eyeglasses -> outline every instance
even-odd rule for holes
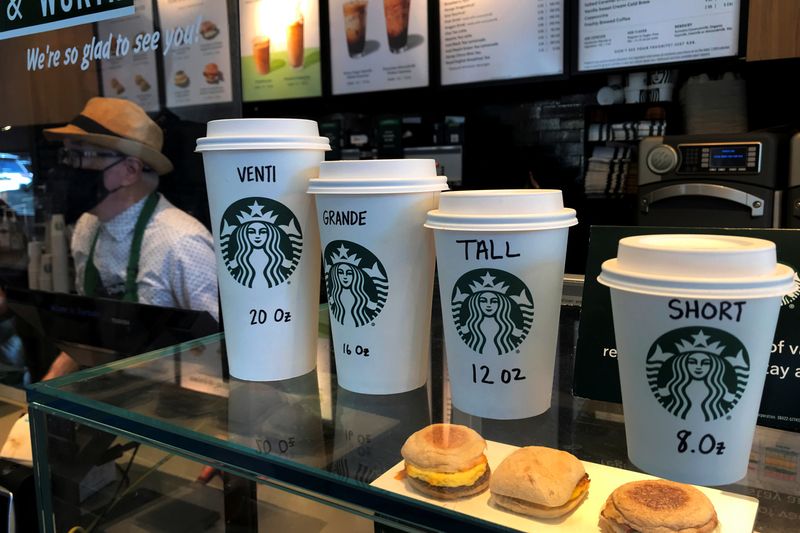
[[[82,150],[62,147],[58,151],[58,161],[62,164],[74,167],[75,168],[81,168],[83,162],[90,159],[97,158],[118,158],[123,156],[117,152],[108,151]]]

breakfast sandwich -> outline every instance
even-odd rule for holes
[[[486,442],[477,432],[465,426],[450,424],[433,424],[411,435],[400,450],[405,462],[406,478],[410,486],[423,494],[439,499],[450,500],[474,495],[485,491],[489,484],[490,470],[485,454]]]
[[[590,482],[582,463],[570,453],[546,447],[531,446],[518,449],[503,460],[493,474],[490,485],[491,497],[490,502],[502,509],[539,518],[558,518],[576,509],[587,496]]]
[[[647,480],[627,483],[614,490],[608,498],[600,516],[600,528],[605,533],[668,533],[672,532],[689,533],[710,533],[716,530],[719,525],[715,509],[706,495],[692,486],[665,480]]]
[[[200,26],[199,31],[202,37],[207,40],[213,39],[215,37],[219,34],[219,29],[214,22],[206,20],[201,22]]]
[[[222,78],[222,74],[219,70],[217,63],[209,63],[204,67],[203,75],[207,83],[212,84],[217,84]]]
[[[137,73],[134,77],[134,81],[142,92],[145,92],[149,90],[151,86],[143,76]]]
[[[190,82],[190,79],[186,73],[182,70],[177,70],[174,75],[174,84],[179,87],[184,88],[188,86]]]
[[[111,78],[110,85],[117,95],[123,94],[125,92],[125,88],[119,80],[115,78]]]

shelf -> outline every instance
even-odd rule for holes
[[[337,387],[326,330],[319,337],[318,370],[297,379],[268,383],[245,382],[223,376],[224,342],[221,334],[83,371],[31,387],[28,392],[40,480],[46,487],[50,478],[43,427],[54,416],[118,435],[228,472],[403,529],[424,528],[447,531],[504,531],[502,527],[478,518],[373,487],[369,484],[400,460],[400,447],[410,434],[431,422],[447,420],[471,426],[487,439],[516,446],[536,444],[569,450],[583,460],[635,471],[626,456],[624,427],[619,405],[576,398],[570,393],[579,308],[564,307],[561,314],[559,349],[552,408],[543,415],[524,420],[502,421],[476,418],[454,410],[451,416],[443,406],[449,405],[440,371],[433,371],[427,386],[409,393],[386,396],[371,396],[353,393]],[[724,490],[759,496],[772,514],[759,513],[758,531],[792,531],[794,523],[778,514],[793,511],[785,496],[778,504],[767,480],[749,478]],[[441,322],[434,324],[432,368],[441,368]],[[800,435],[778,432],[782,446],[800,450]],[[800,482],[780,485],[793,499],[800,495]],[[49,492],[44,491],[43,516],[53,512]]]

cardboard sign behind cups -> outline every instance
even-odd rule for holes
[[[677,233],[738,235],[769,240],[776,244],[778,262],[800,270],[800,230],[637,227],[594,226],[591,230],[575,365],[573,392],[575,396],[604,401],[621,403],[621,396],[609,289],[596,281],[604,261],[616,257],[619,239],[633,235]],[[800,328],[796,327],[800,319],[800,285],[796,276],[796,292],[785,297],[780,313],[758,420],[759,425],[800,432],[800,402],[796,401],[800,388]]]

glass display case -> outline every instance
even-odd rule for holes
[[[352,523],[356,515],[375,522],[375,529],[465,531],[480,530],[539,529],[544,523],[518,516],[514,526],[500,524],[487,515],[387,490],[385,480],[401,462],[400,449],[408,435],[432,422],[452,422],[470,426],[491,443],[514,446],[541,445],[567,450],[597,469],[620,472],[620,484],[637,469],[627,461],[622,406],[573,397],[571,391],[579,308],[564,306],[561,313],[559,345],[552,408],[542,415],[524,420],[502,421],[476,418],[450,407],[442,357],[441,324],[434,324],[430,378],[426,387],[403,394],[380,396],[356,394],[338,387],[327,327],[321,326],[315,372],[283,382],[246,382],[226,377],[225,352],[222,334],[103,365],[30,387],[29,397],[42,531],[69,531],[77,525],[86,531],[191,530],[258,531],[294,518],[294,530],[321,529],[309,510],[297,503],[286,504],[292,515],[270,513],[268,507],[288,494],[302,502],[321,502],[330,519],[348,531],[373,530],[372,522]],[[737,507],[755,512],[756,497],[759,504],[755,525],[757,531],[797,531],[800,514],[800,439],[796,434],[758,427],[748,476],[738,484],[722,487]],[[547,522],[547,526],[568,530],[572,519]],[[605,501],[604,485],[597,484],[595,497]],[[222,479],[203,483],[219,471]]]

